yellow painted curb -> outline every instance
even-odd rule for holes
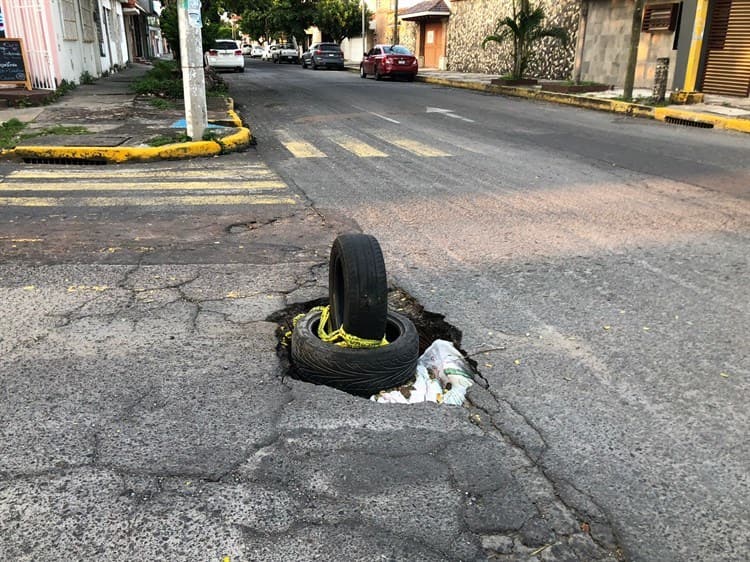
[[[653,118],[653,107],[616,100],[597,98],[589,98],[584,96],[547,92],[541,90],[462,81],[430,77],[418,77],[418,80],[428,83],[507,95],[517,97],[563,104],[578,107],[625,114],[638,117],[646,117]]]
[[[710,123],[714,125],[714,127],[729,130],[746,133],[750,133],[750,119],[731,118],[713,114],[678,109],[667,107],[665,108],[656,108],[654,118],[660,121],[665,121],[667,117],[699,122]]]
[[[170,144],[157,147],[72,147],[50,146],[25,146],[0,150],[0,159],[62,159],[100,161],[111,163],[122,163],[132,161],[168,160],[212,156],[241,149],[252,143],[252,134],[249,128],[243,126],[241,119],[234,109],[234,100],[226,97],[228,117],[238,131],[220,139],[207,141],[195,141]]]

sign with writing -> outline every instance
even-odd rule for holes
[[[31,86],[30,77],[28,71],[28,64],[22,38],[10,38],[8,39],[0,39],[0,83],[4,83],[20,85],[25,85],[26,89],[31,90]]]

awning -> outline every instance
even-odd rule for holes
[[[443,0],[428,0],[419,3],[406,9],[399,14],[399,19],[407,21],[435,17],[450,17],[450,10]]]

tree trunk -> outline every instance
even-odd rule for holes
[[[625,100],[630,101],[632,100],[635,72],[637,64],[638,47],[640,39],[640,34],[642,19],[644,0],[635,0],[633,13],[629,55],[626,70],[623,96]]]

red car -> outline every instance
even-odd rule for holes
[[[400,45],[375,45],[369,52],[364,55],[364,58],[360,65],[360,77],[365,78],[369,75],[374,75],[375,79],[378,80],[385,76],[389,76],[393,78],[400,77],[406,78],[409,81],[413,81],[418,71],[418,62],[409,49]]]

